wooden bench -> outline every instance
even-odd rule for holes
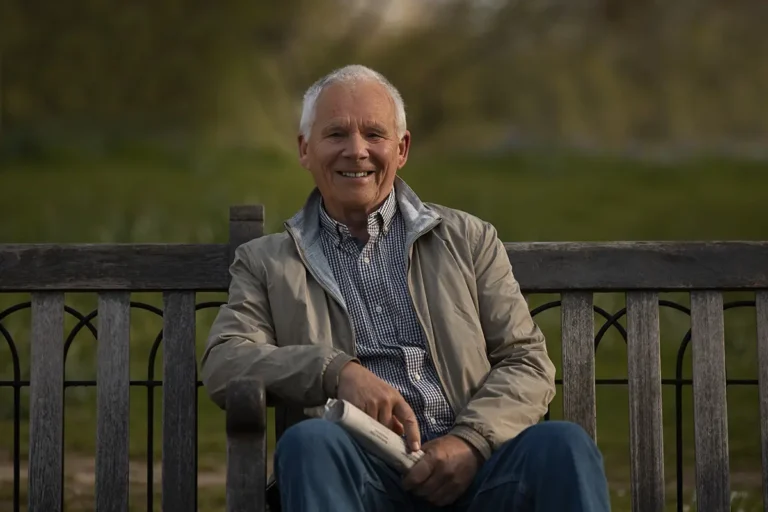
[[[597,337],[611,326],[619,326],[627,341],[632,510],[647,512],[663,510],[665,499],[662,421],[662,380],[660,364],[659,291],[690,292],[693,397],[694,401],[697,503],[700,510],[727,511],[730,499],[723,305],[722,291],[754,290],[757,324],[764,501],[768,505],[768,356],[768,243],[727,243],[511,243],[506,246],[521,287],[527,294],[558,293],[560,300],[538,308],[534,313],[560,306],[562,322],[562,391],[564,417],[583,426],[589,434],[596,438],[595,312],[606,319]],[[3,384],[13,386],[16,415],[22,386],[30,386],[29,511],[61,511],[63,495],[64,292],[98,292],[98,312],[80,321],[87,328],[95,315],[98,323],[96,510],[127,510],[129,486],[129,352],[130,292],[163,291],[162,466],[162,508],[166,511],[196,511],[197,364],[195,350],[196,292],[228,290],[228,267],[236,246],[263,233],[263,208],[259,206],[231,207],[229,244],[33,245],[0,245],[0,293],[31,292],[31,382],[21,382],[16,353],[14,380]],[[265,510],[267,404],[276,406],[276,435],[303,417],[293,407],[271,401],[258,381],[233,381],[227,393],[227,510],[240,512]],[[626,309],[612,315],[593,305],[594,292],[626,292]],[[15,508],[19,507],[18,415],[15,419]],[[674,384],[680,389],[685,382],[679,373]],[[626,332],[617,322],[626,314]],[[4,318],[14,311],[0,312],[0,327]],[[0,328],[0,337],[9,337],[6,329]]]

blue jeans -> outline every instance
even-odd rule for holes
[[[465,511],[560,512],[578,511],[601,512],[610,510],[607,485],[601,454],[593,441],[577,424],[551,421],[533,425],[500,447],[480,469],[467,491],[452,505],[439,510]],[[400,475],[379,459],[365,451],[340,427],[324,420],[310,419],[299,423],[286,430],[277,445],[275,456],[275,474],[280,493],[283,512],[303,512],[348,511],[385,512],[432,511],[438,509],[402,488]]]

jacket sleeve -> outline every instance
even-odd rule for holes
[[[486,341],[487,351],[491,369],[484,382],[465,407],[458,415],[451,433],[464,439],[478,449],[486,459],[504,442],[514,437],[526,428],[540,421],[555,393],[555,368],[548,355],[543,334],[533,320],[513,273],[505,248],[491,225],[485,222],[474,249],[474,269],[477,282],[479,315]]]
[[[224,408],[227,383],[235,377],[254,377],[262,380],[268,393],[301,406],[310,407],[324,404],[327,399],[335,396],[340,370],[348,362],[354,360],[352,356],[329,346],[300,344],[288,339],[284,346],[277,346],[267,289],[267,276],[263,264],[255,258],[246,244],[237,249],[230,269],[231,279],[227,304],[222,305],[212,326],[201,362],[202,380],[210,397],[219,407]]]

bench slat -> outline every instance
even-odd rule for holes
[[[757,328],[758,348],[759,397],[760,403],[762,461],[763,493],[764,510],[768,510],[768,290],[757,291],[756,298]]]
[[[726,381],[724,335],[723,300],[721,293],[713,291],[691,291],[691,317],[692,339],[694,420],[696,472],[696,490],[699,510],[728,512],[730,509],[728,433],[726,398]]]
[[[97,511],[127,511],[129,492],[129,379],[130,294],[126,292],[105,292],[99,294],[98,309],[99,322],[97,352],[97,436],[96,459],[96,485],[95,494]]]
[[[267,418],[266,395],[263,384],[255,379],[244,378],[231,381],[227,386],[226,397],[227,462],[226,507],[227,512],[261,512],[265,509],[266,491],[266,422]]]
[[[592,294],[588,292],[574,292],[562,294],[563,396],[564,419],[580,424],[592,438],[596,439],[595,373],[594,364],[594,323]]]
[[[660,343],[658,296],[655,292],[629,292],[627,296],[628,376],[630,411],[630,439],[632,495],[632,510],[646,512],[663,511],[665,498],[664,487],[664,473]]]
[[[63,389],[64,367],[64,294],[58,292],[32,293],[32,304],[30,411],[29,484],[28,496],[29,510],[49,511],[53,512],[62,510],[63,458]]]
[[[197,484],[196,441],[196,411],[197,407],[195,333],[195,292],[165,292],[164,297],[163,334],[163,417],[162,502],[164,511],[191,511],[195,509]]]

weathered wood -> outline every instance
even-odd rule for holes
[[[562,294],[562,346],[563,368],[563,409],[565,419],[580,424],[592,438],[596,440],[596,415],[594,353],[594,323],[592,294],[587,292],[570,292]]]
[[[525,292],[557,292],[571,290],[633,291],[638,290],[658,291],[702,289],[753,289],[768,286],[768,242],[668,242],[544,243],[506,243],[506,248],[521,287]]]
[[[199,291],[226,290],[229,282],[228,263],[229,246],[225,244],[194,245],[190,244],[97,244],[45,245],[32,244],[28,245],[0,245],[0,292],[56,290],[65,291],[115,290],[148,291],[194,290]]]
[[[506,247],[522,289],[527,293],[557,292],[573,290],[606,291],[718,289],[722,290],[768,288],[768,242],[700,242],[548,243],[507,243]],[[230,244],[140,244],[0,245],[0,292],[55,290],[113,290],[152,291],[173,290],[221,291],[227,289],[229,281]],[[239,238],[240,226],[232,227]],[[236,214],[236,222],[246,222]]]
[[[630,418],[630,466],[632,501],[632,510],[638,512],[663,512],[665,502],[661,375],[660,342],[658,296],[655,292],[629,292],[627,296],[628,374]]]
[[[30,397],[30,429],[28,507],[30,511],[56,512],[63,510],[63,388],[64,366],[64,294],[56,292],[44,292],[32,294],[31,368]]]
[[[98,317],[99,323],[97,353],[97,435],[96,458],[96,481],[95,498],[97,511],[127,511],[129,502],[129,384],[130,293],[126,292],[107,292],[99,294]]]
[[[227,387],[226,406],[227,452],[227,473],[226,494],[227,512],[263,512],[265,508],[266,472],[266,394],[262,383],[254,379],[238,379],[230,382]]]
[[[234,205],[229,208],[229,217],[230,221],[259,221],[263,222],[265,219],[265,211],[263,205],[255,204],[257,205]]]
[[[253,206],[234,206],[230,208],[229,236],[230,256],[230,262],[234,257],[234,252],[237,247],[253,239],[261,237],[264,232],[264,209],[262,205],[257,205]]]
[[[163,328],[163,408],[162,505],[164,511],[191,511],[195,509],[197,484],[197,463],[196,456],[197,424],[196,420],[197,406],[195,334],[195,292],[165,292],[164,297]]]
[[[726,381],[724,335],[723,302],[721,293],[713,291],[696,291],[691,294],[692,363],[696,473],[696,486],[698,509],[715,512],[730,510],[728,432],[726,398]]]
[[[756,293],[757,334],[758,350],[758,369],[761,435],[763,494],[764,509],[768,511],[768,290],[761,290]]]

